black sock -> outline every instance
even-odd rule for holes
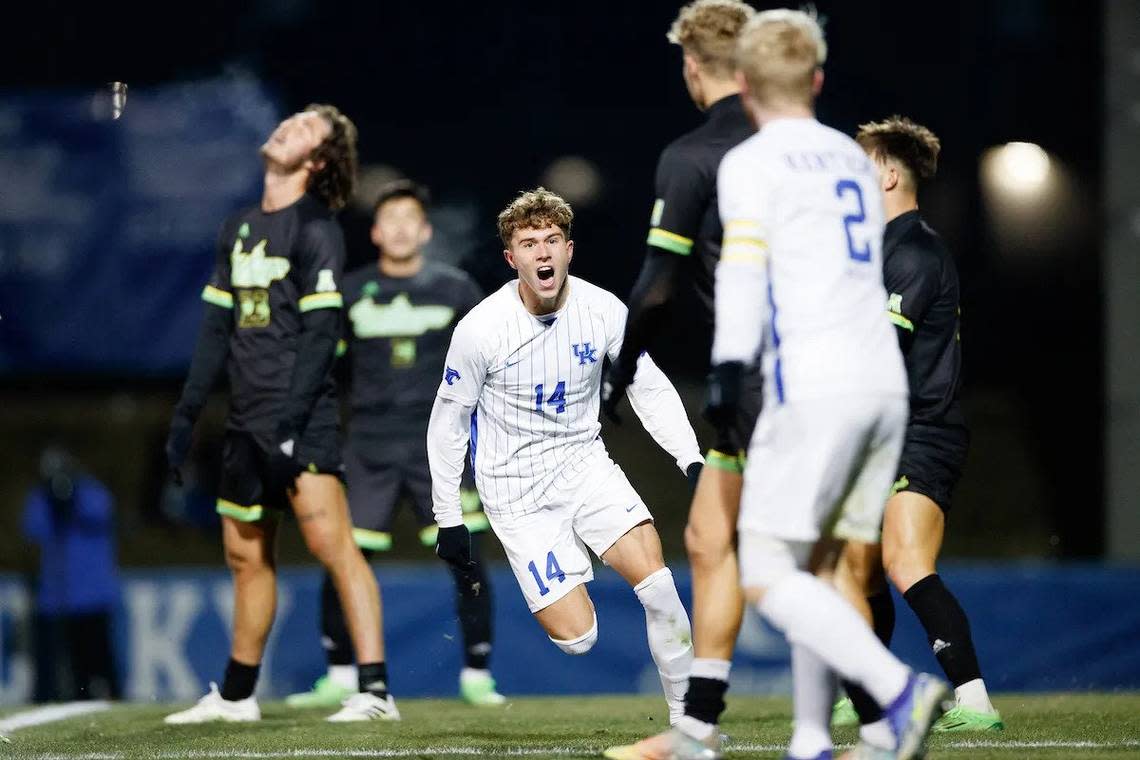
[[[867,597],[872,614],[872,629],[883,645],[889,647],[895,623],[895,610],[892,596],[889,588],[886,588]],[[862,725],[868,725],[877,721],[882,717],[882,708],[861,686],[844,680],[842,685],[853,705]]]
[[[491,588],[482,564],[477,555],[476,533],[471,538],[472,556],[476,563],[474,574],[479,583],[478,593],[471,588],[471,575],[467,573],[462,574],[451,568],[456,585],[456,607],[461,627],[464,644],[465,667],[475,669],[487,669],[491,650],[492,634],[492,611]]]
[[[924,628],[935,655],[948,678],[955,687],[982,677],[977,659],[966,614],[954,596],[945,586],[937,574],[931,574],[912,585],[904,594],[904,598],[915,613]]]
[[[688,690],[686,694],[684,714],[705,723],[716,725],[725,708],[724,696],[729,684],[718,679],[690,676]]]
[[[875,634],[884,645],[889,648],[892,640],[896,621],[896,612],[892,593],[889,587],[885,587],[880,591],[866,597],[872,613],[872,627]]]
[[[330,575],[326,571],[322,578],[320,593],[320,624],[322,636],[321,641],[329,665],[338,666],[352,665],[355,661],[354,651],[340,600]]]
[[[386,698],[389,692],[388,683],[388,675],[385,661],[373,663],[363,663],[358,665],[359,692],[369,692],[381,698]]]
[[[226,667],[221,693],[222,698],[229,701],[236,701],[245,699],[253,695],[258,677],[260,665],[247,665],[230,658]]]

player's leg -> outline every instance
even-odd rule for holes
[[[492,587],[479,551],[479,536],[490,528],[480,500],[467,471],[460,492],[464,523],[470,532],[472,569],[461,571],[448,564],[455,586],[455,607],[462,635],[464,664],[459,677],[459,692],[463,701],[476,706],[496,706],[505,704],[506,698],[496,691],[496,684],[489,667],[492,644]],[[434,551],[438,536],[438,529],[434,522],[430,474],[424,437],[420,434],[417,446],[411,449],[402,467],[404,481],[411,496],[416,518],[421,527],[420,537],[423,544]]]
[[[262,657],[276,609],[275,541],[277,522],[275,515],[246,522],[226,514],[222,516],[222,527],[224,552],[234,585],[233,634],[230,659],[227,664],[221,690],[211,683],[211,691],[192,708],[166,716],[165,722],[169,724],[189,724],[220,720],[236,722],[260,720],[260,712],[254,694]]]
[[[344,708],[329,719],[334,721],[379,719],[388,720],[400,719],[390,695],[382,636],[380,594],[375,576],[353,540],[346,497],[341,481],[332,475],[303,472],[296,480],[296,488],[291,494],[291,501],[302,536],[310,552],[324,567],[331,577],[344,611],[357,660],[359,693],[346,700]]]
[[[902,489],[888,500],[884,518],[883,547],[884,564],[891,580],[915,613],[926,632],[935,655],[955,690],[958,705],[939,721],[937,730],[1001,730],[1004,726],[989,697],[980,669],[966,613],[937,573],[935,563],[942,544],[945,521],[944,512],[933,499],[923,493]]]
[[[619,467],[607,458],[598,467],[597,474],[586,481],[596,484],[575,514],[574,523],[576,533],[601,559],[616,570],[632,587],[645,612],[647,637],[651,654],[658,669],[672,724],[681,718],[684,707],[684,696],[692,664],[692,635],[688,615],[681,601],[671,571],[665,566],[660,540],[648,510]]]
[[[390,527],[399,496],[400,476],[388,440],[378,441],[354,434],[344,448],[345,473],[353,539],[368,561],[373,553],[389,549],[391,545]],[[349,696],[358,691],[358,675],[352,639],[336,587],[329,572],[323,571],[320,592],[320,623],[321,643],[327,658],[327,672],[316,681],[312,690],[287,696],[286,703],[294,707],[337,707]]]

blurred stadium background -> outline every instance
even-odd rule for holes
[[[116,8],[46,1],[24,7],[31,16],[7,44],[0,73],[0,479],[0,705],[32,700],[36,550],[23,536],[22,511],[46,445],[66,447],[112,493],[122,594],[114,619],[117,664],[129,699],[197,697],[224,663],[229,589],[212,505],[224,404],[215,402],[200,429],[188,488],[172,487],[161,454],[168,418],[191,354],[218,224],[229,211],[258,197],[261,168],[256,148],[281,117],[311,101],[334,102],[357,122],[363,175],[358,203],[342,215],[353,265],[373,259],[366,232],[373,191],[382,180],[403,174],[429,184],[437,199],[432,254],[468,269],[488,291],[508,278],[492,218],[514,192],[541,183],[565,194],[577,209],[575,273],[625,295],[642,260],[656,157],[663,145],[700,122],[681,81],[679,52],[663,38],[680,2],[420,4],[289,0]],[[944,142],[939,177],[920,201],[957,256],[961,273],[966,406],[974,441],[950,522],[945,563],[972,621],[987,681],[996,689],[1140,688],[1140,206],[1140,3],[1129,1],[999,0],[952,3],[819,0],[831,47],[819,117],[842,130],[898,112],[930,126]],[[529,618],[507,569],[498,566],[496,674],[504,693],[656,691],[638,607],[611,574],[596,583],[603,631],[600,647],[581,661],[560,656]],[[459,660],[447,572],[422,549],[407,518],[389,555],[376,565],[384,587],[389,654],[396,694],[452,694]],[[276,695],[304,687],[324,668],[315,628],[317,573],[288,525],[280,549],[286,582],[263,692]],[[604,431],[611,449],[655,512],[669,557],[682,567],[686,489],[636,423]],[[787,649],[754,620],[746,626],[734,690],[781,693],[787,685]],[[682,309],[655,353],[668,369],[695,344]],[[899,651],[918,663],[934,663],[909,612],[900,611]],[[130,84],[125,114],[111,119],[110,81]],[[700,406],[702,378],[676,376],[692,411]]]

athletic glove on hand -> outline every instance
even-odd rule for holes
[[[194,421],[188,414],[176,410],[172,418],[165,446],[165,453],[169,470],[174,483],[180,487],[183,483],[181,469],[187,457],[191,444]]]
[[[690,485],[691,493],[695,492],[703,466],[703,462],[695,462],[690,464],[686,470],[686,476]]]
[[[295,433],[286,429],[279,428],[276,438],[277,443],[270,449],[267,463],[269,487],[274,494],[285,492],[296,488],[295,480],[300,473],[304,471],[304,467],[295,457],[296,440],[299,436]]]
[[[708,397],[703,416],[712,424],[716,432],[716,441],[715,448],[722,453],[732,455],[736,454],[741,446],[736,437],[734,429],[738,414],[741,384],[744,366],[741,362],[726,362],[712,367],[708,381]]]
[[[472,557],[471,538],[468,528],[461,524],[456,526],[439,528],[436,549],[437,555],[453,567],[461,577],[467,591],[474,595],[478,595],[481,585],[475,572],[476,564]]]
[[[616,410],[620,402],[625,395],[628,387],[632,382],[637,368],[630,369],[621,365],[619,361],[610,365],[603,379],[601,394],[601,407],[604,414],[616,424],[621,424],[622,421]]]

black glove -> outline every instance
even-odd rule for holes
[[[295,455],[296,443],[299,436],[287,430],[279,429],[275,443],[268,454],[267,469],[268,486],[271,492],[276,494],[288,491],[296,488],[295,479],[305,469]]]
[[[471,538],[469,530],[464,523],[456,526],[439,528],[436,549],[437,555],[466,577],[470,574],[473,578],[476,564],[472,557]]]
[[[190,415],[176,410],[172,418],[165,446],[165,454],[172,479],[176,485],[181,486],[183,482],[182,480],[181,467],[185,462],[191,445],[194,422]]]
[[[632,382],[636,371],[636,366],[632,370],[621,365],[620,360],[609,366],[602,383],[601,398],[601,408],[604,414],[616,424],[621,424],[622,421],[616,410],[620,402],[625,395],[628,387]]]
[[[741,382],[744,366],[741,362],[726,362],[712,367],[708,381],[708,396],[704,416],[716,430],[716,442],[714,448],[725,454],[733,455],[737,453],[741,445],[737,438],[735,431],[740,396]]]
[[[693,462],[686,468],[686,475],[692,492],[695,492],[703,466],[703,462]]]

